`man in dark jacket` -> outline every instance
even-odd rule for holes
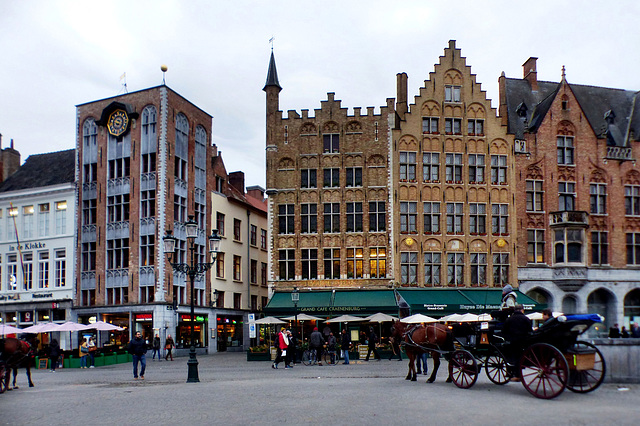
[[[316,358],[318,362],[318,365],[322,365],[321,361],[321,357],[323,352],[323,348],[325,341],[321,333],[319,332],[316,326],[311,334],[309,340],[309,348],[311,351],[316,350]]]
[[[373,351],[374,357],[378,362],[381,359],[379,354],[376,348],[376,344],[378,343],[378,337],[373,328],[374,327],[370,327],[368,339],[368,350],[367,355],[365,360],[368,361],[371,354]]]
[[[146,367],[146,357],[147,347],[146,343],[144,339],[142,339],[141,332],[137,331],[134,338],[129,343],[129,351],[133,357],[133,369],[134,379],[138,379],[138,362],[142,363],[141,364],[140,379],[144,379],[144,375]]]
[[[341,344],[341,349],[342,347],[344,361],[343,364],[349,364],[349,353],[350,347],[352,343],[351,338],[345,327],[342,331]]]
[[[525,342],[532,330],[532,321],[524,315],[524,309],[522,304],[516,304],[512,315],[506,320],[503,329],[503,336],[508,343],[505,348],[505,355],[508,359],[510,365],[512,366],[511,371],[512,381],[520,381],[520,372],[519,359]]]

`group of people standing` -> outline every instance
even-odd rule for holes
[[[609,333],[608,338],[640,338],[640,327],[636,321],[630,325],[630,331],[628,331],[624,325],[620,330],[618,323],[609,329]]]
[[[80,368],[95,368],[95,355],[97,348],[95,341],[93,337],[88,337],[90,339],[82,338],[79,348]],[[87,367],[87,363],[89,364]],[[86,361],[89,360],[89,362]]]

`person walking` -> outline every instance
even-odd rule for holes
[[[398,361],[402,361],[401,347],[398,341],[392,337],[389,338],[390,341],[390,345],[392,350],[391,356],[390,354],[389,360],[392,360],[394,356],[398,356]]]
[[[172,351],[175,346],[175,343],[171,335],[168,335],[168,336],[165,341],[165,350],[167,351],[165,357],[166,362],[170,356],[171,360],[172,362],[173,360]]]
[[[97,346],[96,345],[93,337],[90,337],[88,343],[88,347],[90,359],[90,364],[89,368],[95,368],[95,354],[97,350]]]
[[[327,340],[327,350],[330,356],[330,364],[335,364],[337,360],[336,361],[337,355],[336,350],[337,340],[333,334],[333,332],[330,332],[330,333]]]
[[[88,344],[86,338],[82,338],[81,343],[79,347],[80,366],[81,370],[87,368],[87,357],[89,354]]]
[[[144,375],[146,367],[146,359],[147,345],[144,339],[142,339],[141,332],[137,331],[134,338],[129,343],[129,351],[133,357],[133,371],[134,379],[138,379],[138,363],[141,363],[140,379],[144,380]]]
[[[294,363],[295,365],[295,360],[296,342],[291,330],[286,330],[286,334],[288,341],[288,345],[286,355],[286,364],[289,368],[293,368]]]
[[[155,359],[156,353],[158,356],[158,360],[159,362],[161,357],[160,352],[160,348],[161,344],[160,339],[158,334],[157,333],[152,343],[153,350],[152,359]]]
[[[55,372],[58,362],[60,353],[60,349],[59,342],[54,338],[51,342],[49,346],[49,354],[51,365],[51,372]]]
[[[348,365],[349,363],[349,351],[352,343],[351,338],[345,327],[342,331],[341,342],[341,346],[343,354],[344,364]]]
[[[325,342],[322,333],[319,332],[317,327],[314,327],[314,329],[310,336],[309,341],[309,350],[313,352],[315,349],[316,357],[317,362],[318,360],[318,365],[322,365],[321,361],[322,357],[323,349]]]
[[[272,369],[278,369],[278,365],[283,359],[283,355],[285,358],[285,369],[290,367],[286,358],[286,353],[289,343],[288,338],[286,334],[286,330],[283,326],[277,336],[277,344],[278,342],[277,351],[277,355],[272,365]]]
[[[376,344],[378,343],[378,337],[373,328],[374,327],[370,327],[369,331],[368,342],[368,350],[366,358],[366,361],[369,361],[370,356],[373,351],[374,357],[379,362],[381,358],[376,348]]]

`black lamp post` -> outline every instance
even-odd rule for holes
[[[195,340],[194,287],[194,283],[196,276],[204,273],[210,269],[215,263],[219,250],[221,238],[218,234],[218,230],[212,230],[212,234],[208,237],[209,247],[209,252],[211,256],[211,262],[197,263],[195,255],[195,242],[198,232],[198,225],[193,216],[189,216],[189,220],[185,223],[186,237],[189,243],[190,259],[190,263],[180,263],[179,259],[175,259],[175,253],[176,239],[169,229],[163,238],[164,248],[168,260],[174,271],[184,273],[189,276],[191,287],[190,314],[191,314],[191,338],[188,365],[188,377],[187,382],[199,382],[198,371],[198,362],[196,356]]]
[[[294,304],[294,315],[296,326],[297,327],[297,317],[298,313],[297,310],[297,306],[299,299],[298,287],[294,287],[292,292],[291,295],[291,299]]]

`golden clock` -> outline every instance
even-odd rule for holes
[[[125,110],[117,109],[111,113],[108,120],[107,125],[108,132],[112,135],[116,137],[122,136],[126,132],[129,121],[129,118]]]

